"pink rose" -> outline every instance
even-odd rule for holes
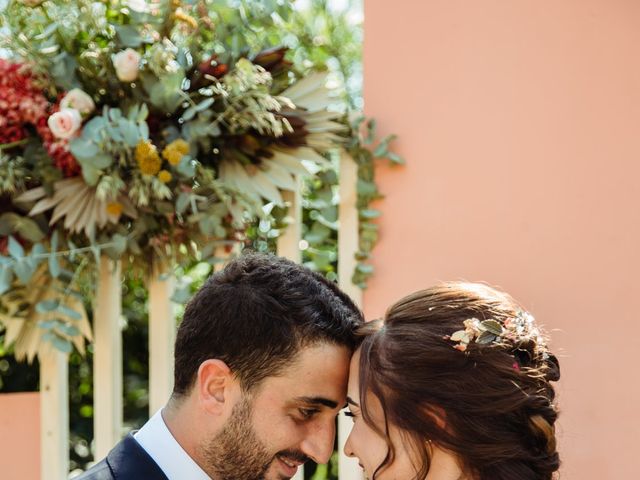
[[[92,98],[85,92],[78,88],[74,88],[67,93],[60,103],[60,107],[64,109],[68,108],[78,110],[82,114],[86,115],[92,113],[95,109],[95,104]]]
[[[141,57],[139,53],[131,48],[129,48],[114,55],[113,60],[113,64],[115,68],[118,79],[124,82],[133,82],[138,76],[139,65]]]
[[[48,119],[48,126],[54,136],[60,139],[68,139],[74,136],[80,128],[82,122],[80,112],[77,110],[70,108],[65,108],[53,114]]]

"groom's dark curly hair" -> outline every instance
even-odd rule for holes
[[[278,374],[302,347],[323,343],[342,345],[353,350],[356,344],[355,330],[362,322],[362,314],[350,298],[333,283],[304,267],[286,259],[272,255],[251,253],[243,255],[231,261],[223,270],[212,275],[189,302],[178,330],[175,348],[174,396],[185,395],[194,384],[199,366],[208,359],[219,359],[225,362],[239,379],[243,388],[248,391],[259,384],[266,377]]]

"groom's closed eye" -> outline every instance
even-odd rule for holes
[[[296,416],[299,421],[307,421],[312,419],[321,412],[328,410],[333,410],[337,408],[338,403],[332,400],[322,397],[299,397],[294,400],[294,407],[297,415]]]
[[[319,413],[320,410],[313,408],[299,408],[298,410],[300,414],[304,420],[307,420],[311,418],[316,414]]]

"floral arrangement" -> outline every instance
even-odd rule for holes
[[[334,103],[324,72],[312,71],[305,74],[286,58],[286,48],[270,48],[254,54],[223,49],[215,39],[216,27],[209,2],[84,0],[11,0],[0,15],[0,27],[10,31],[0,45],[9,55],[0,61],[0,322],[7,328],[5,343],[15,342],[16,357],[32,358],[47,340],[66,352],[90,336],[77,279],[94,265],[92,256],[108,255],[147,275],[164,264],[211,257],[216,247],[244,241],[247,223],[269,215],[267,205],[285,206],[280,192],[298,188],[297,176],[316,172],[327,164],[326,154],[347,145],[357,133],[344,121],[343,114],[329,107]]]
[[[532,355],[539,356],[546,361],[549,357],[545,337],[535,323],[534,318],[530,313],[521,310],[514,316],[500,320],[492,318],[480,320],[476,318],[470,318],[463,321],[464,329],[459,330],[443,338],[454,343],[453,348],[466,353],[470,345],[474,343],[479,345],[490,346],[495,345],[505,347],[514,354],[516,361],[514,365],[515,370],[520,370],[520,363],[529,363],[520,361],[526,356],[531,361]]]

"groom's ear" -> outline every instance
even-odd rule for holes
[[[196,384],[198,391],[199,401],[205,410],[211,414],[218,415],[222,413],[225,407],[225,402],[228,405],[235,379],[228,365],[223,361],[216,359],[210,359],[203,362],[198,369]]]

